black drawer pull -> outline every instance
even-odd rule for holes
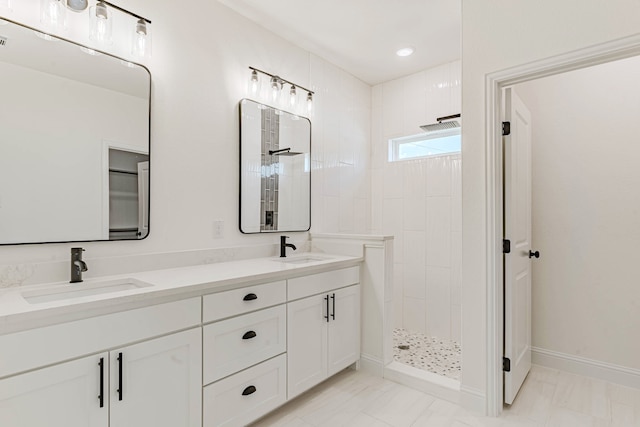
[[[243,396],[247,396],[252,394],[256,392],[257,391],[256,387],[252,385],[253,386],[250,386],[246,387],[242,393]]]
[[[104,358],[102,357],[99,362],[100,374],[100,379],[99,383],[100,391],[98,398],[100,403],[100,408],[104,407]]]
[[[323,317],[327,320],[328,323],[329,321],[330,314],[329,311],[329,297],[327,294],[324,298],[324,299],[326,302],[326,311],[327,315]]]
[[[118,400],[122,402],[123,396],[123,354],[119,352],[117,359],[119,363],[118,364],[118,387],[117,391],[118,395]]]
[[[246,340],[254,338],[257,336],[256,332],[252,331],[249,331],[245,333],[242,338],[244,340]]]
[[[335,320],[335,293],[333,293],[331,297],[332,301],[332,303],[333,311],[331,315],[333,320]]]
[[[245,301],[249,301],[256,300],[258,298],[256,294],[252,293],[248,293],[250,294],[245,295],[243,299]]]

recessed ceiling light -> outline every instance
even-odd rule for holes
[[[409,56],[414,53],[414,49],[415,50],[413,47],[406,47],[398,50],[397,50],[396,54],[399,56],[404,57]]]

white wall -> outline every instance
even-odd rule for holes
[[[148,115],[148,100],[0,61],[0,91],[3,100],[0,110],[1,147],[0,152],[0,242],[32,242],[100,239],[103,235],[103,194],[104,164],[103,140],[107,140],[147,150],[148,128],[143,123],[139,126],[123,126],[130,122],[144,123]],[[78,98],[91,101],[73,105]]]
[[[640,56],[521,84],[515,88],[532,113],[533,129],[533,227],[532,244],[543,256],[533,262],[533,345],[539,348],[633,368],[640,368],[640,340],[635,339],[640,328],[638,309],[640,302],[640,289],[635,269],[638,257],[637,250],[640,239],[640,199],[638,195],[640,147],[637,142],[640,131],[640,88],[636,82],[640,73]]]
[[[461,210],[461,159],[458,155],[394,162],[388,162],[389,139],[421,133],[420,125],[435,123],[437,117],[460,113],[460,60],[373,87],[372,124],[372,155],[373,159],[372,180],[372,209],[374,233],[394,235],[394,325],[444,339],[460,340],[461,240],[462,215]]]
[[[464,343],[462,359],[462,389],[477,407],[486,392],[486,310],[487,268],[486,201],[485,76],[490,73],[529,62],[638,33],[640,29],[640,3],[636,0],[622,0],[585,2],[576,0],[562,1],[545,0],[533,2],[525,0],[498,1],[492,0],[462,0],[462,60],[463,64],[462,83],[464,90],[462,105],[462,114],[464,118],[463,139],[463,244],[462,339]]]
[[[87,259],[94,257],[207,248],[277,243],[277,235],[242,235],[238,229],[238,101],[245,96],[250,65],[274,73],[316,91],[315,114],[312,118],[313,174],[312,229],[316,231],[366,232],[370,227],[369,142],[370,126],[370,87],[349,74],[240,16],[216,1],[198,0],[186,6],[179,2],[144,0],[127,0],[120,5],[152,20],[153,56],[145,62],[152,74],[151,199],[150,236],[144,241],[91,243],[84,244]],[[55,245],[8,247],[0,248],[2,264],[11,264],[68,258],[69,243]],[[24,0],[17,3],[10,18],[38,28],[38,0]],[[87,15],[70,14],[70,28],[65,36],[87,44]],[[224,238],[213,240],[213,222],[216,218],[224,220]],[[128,54],[115,40],[113,51]],[[306,234],[293,234],[293,239],[306,239]]]

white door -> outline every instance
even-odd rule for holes
[[[143,238],[147,236],[149,231],[149,183],[150,179],[149,170],[149,161],[137,163],[138,175],[138,238]]]
[[[329,294],[331,303],[330,306],[330,321],[328,324],[328,376],[331,376],[360,359],[360,285],[355,285],[335,291]]]
[[[23,427],[43,426],[52,427],[109,427],[108,376],[108,353],[100,354],[38,370],[6,379],[0,381],[0,426]]]
[[[505,121],[510,122],[510,135],[503,137],[504,153],[504,238],[510,240],[510,253],[504,254],[505,284],[505,322],[504,357],[509,360],[510,370],[504,372],[504,399],[506,404],[511,404],[515,398],[531,367],[531,261],[528,254],[531,249],[531,136],[531,118],[528,110],[512,89],[505,89]]]
[[[144,342],[110,352],[111,364],[111,427],[201,427],[202,362],[201,329],[197,328]]]
[[[287,334],[288,400],[322,381],[327,377],[327,317],[327,304],[329,295],[317,295],[287,304]]]

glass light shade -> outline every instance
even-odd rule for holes
[[[12,0],[0,0],[0,10],[5,10],[12,11]],[[4,22],[6,23],[6,21],[2,21],[0,18],[0,25],[4,25],[1,23]]]
[[[296,87],[291,85],[289,102],[292,107],[296,107],[295,106],[297,102],[297,96]]]
[[[131,52],[133,56],[141,58],[148,57],[151,55],[151,37],[150,26],[142,19],[140,19],[135,22],[134,30],[132,33],[132,42],[131,40],[132,51]]]
[[[313,108],[313,95],[310,93],[308,93],[307,98],[307,110],[310,114],[312,112]]]
[[[40,0],[40,18],[42,23],[46,28],[60,30],[64,29],[66,26],[66,8],[64,0]]]
[[[98,2],[97,4],[89,9],[90,19],[90,38],[98,43],[109,44],[112,42],[112,23],[113,19],[112,14],[104,2]]]
[[[272,77],[270,81],[271,98],[273,102],[277,102],[281,93],[282,85],[277,77]]]
[[[249,86],[248,87],[249,91],[249,95],[255,97],[259,94],[260,90],[260,79],[257,72],[258,71],[252,70],[249,82]]]

